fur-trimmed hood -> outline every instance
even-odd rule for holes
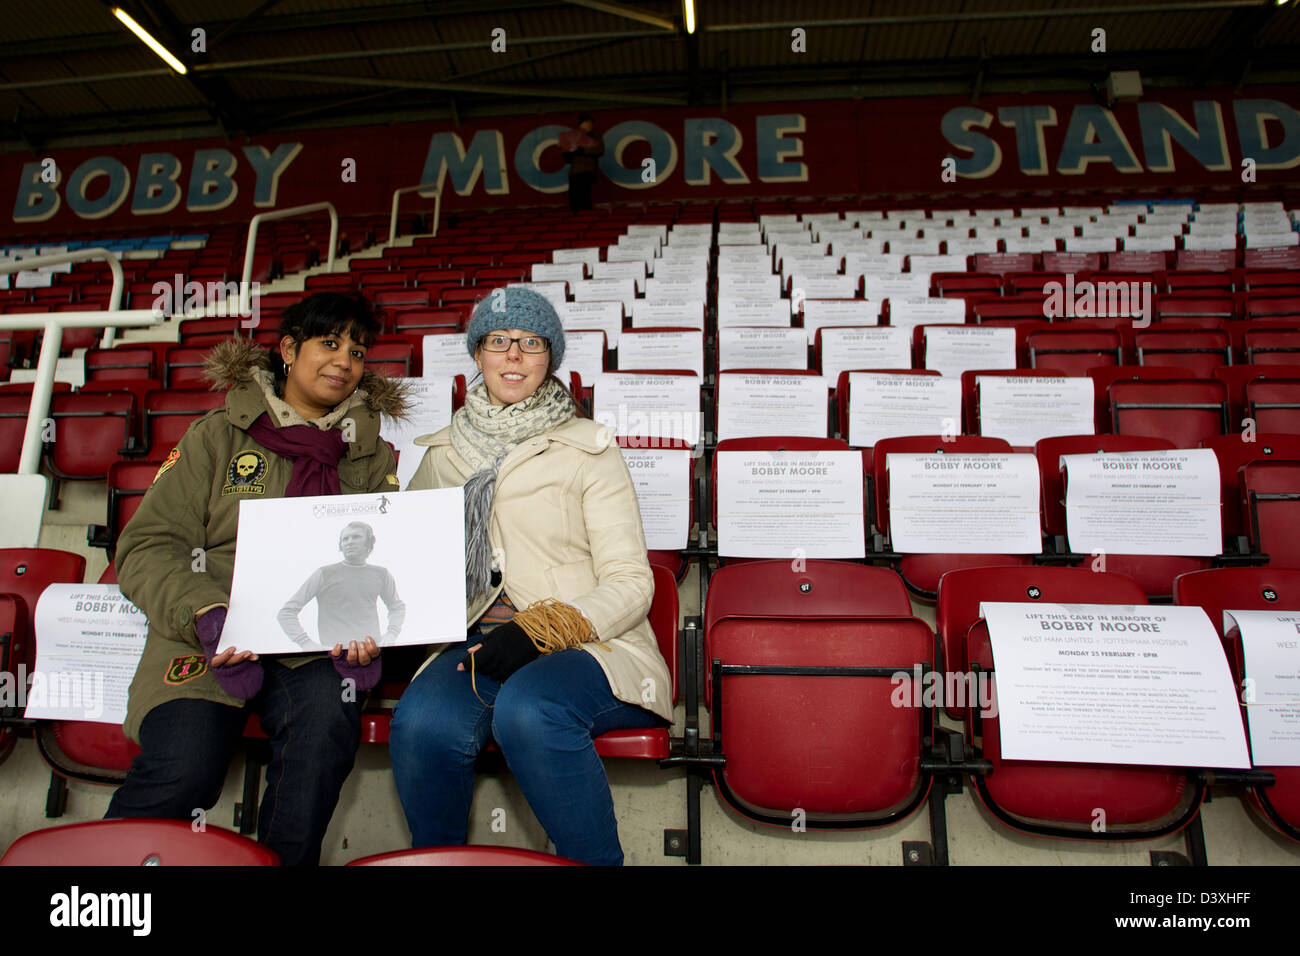
[[[211,349],[205,359],[204,374],[213,389],[228,389],[240,383],[254,381],[254,370],[270,371],[270,354],[265,348],[249,339],[233,338],[219,343]],[[363,374],[358,391],[364,393],[365,406],[392,419],[405,419],[410,408],[409,388],[405,382],[381,376],[367,370]]]

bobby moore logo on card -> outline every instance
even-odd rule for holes
[[[312,517],[318,519],[332,518],[343,516],[387,514],[392,506],[394,499],[383,494],[375,498],[355,502],[337,503],[317,503],[312,506]]]

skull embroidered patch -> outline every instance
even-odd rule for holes
[[[267,472],[268,464],[264,455],[260,451],[244,450],[233,456],[227,469],[226,482],[222,489],[222,495],[237,493],[256,494],[265,494],[265,486],[262,482]]]

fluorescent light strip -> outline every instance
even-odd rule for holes
[[[695,31],[695,17],[694,0],[683,0],[685,27],[687,34],[693,34]]]
[[[156,40],[127,13],[120,8],[114,7],[111,11],[116,18],[121,22],[155,53],[167,63],[173,70],[183,75],[187,73],[187,67],[175,57]]]

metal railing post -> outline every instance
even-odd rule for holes
[[[64,263],[102,259],[107,262],[112,273],[112,286],[108,310],[117,311],[121,309],[121,302],[124,291],[124,276],[119,256],[103,247],[88,247],[82,249],[9,261],[0,261],[0,273],[10,273]],[[107,326],[101,347],[110,347],[114,338],[113,326]]]
[[[432,188],[435,204],[433,226],[431,234],[436,237],[440,219],[440,208],[441,190],[427,185],[418,185],[395,189],[393,193],[390,218],[389,243],[393,242],[397,236],[398,209],[400,196],[407,193],[416,192],[426,192]]]
[[[331,202],[320,202],[255,214],[250,221],[240,291],[240,313],[245,316],[251,312],[251,282],[257,233],[261,222],[287,218],[311,212],[327,210],[330,217],[330,228],[329,251],[327,261],[327,272],[333,272],[338,240],[338,215]]]
[[[26,424],[18,474],[37,474],[43,444],[41,437],[42,424],[48,416],[63,328],[140,327],[161,324],[166,318],[160,309],[143,310],[102,310],[81,312],[8,314],[0,316],[0,330],[44,329],[43,340]]]

